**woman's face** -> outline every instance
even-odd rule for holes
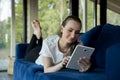
[[[66,25],[61,27],[62,37],[61,37],[65,42],[70,44],[76,41],[78,38],[81,28],[81,24],[73,20],[71,20],[67,22]]]

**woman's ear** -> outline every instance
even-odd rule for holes
[[[63,32],[63,28],[64,28],[62,25],[60,29],[61,33]]]

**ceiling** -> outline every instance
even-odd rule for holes
[[[119,14],[120,14],[120,0],[107,0],[107,8]],[[100,1],[101,0],[96,1],[99,3]],[[95,0],[90,0],[93,1]]]

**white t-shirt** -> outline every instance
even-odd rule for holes
[[[58,45],[58,41],[60,37],[57,35],[49,37],[44,40],[43,41],[43,45],[39,54],[40,55],[35,62],[37,63],[35,64],[42,65],[43,65],[42,58],[44,56],[52,58],[53,62],[53,64],[56,64],[62,61],[63,59],[67,54],[65,53],[63,53],[59,50]]]
[[[43,65],[42,58],[44,56],[52,58],[54,64],[56,64],[60,62],[60,60],[61,62],[64,56],[64,54],[63,53],[59,51],[58,44],[59,37],[60,36],[56,35],[54,36],[49,37],[44,40],[43,41],[43,45],[39,54],[40,56],[37,58],[36,63],[36,64],[41,65]]]

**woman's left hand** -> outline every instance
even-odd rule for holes
[[[89,69],[91,65],[90,58],[84,57],[83,57],[78,60],[79,70],[80,72],[84,72],[88,70]]]

